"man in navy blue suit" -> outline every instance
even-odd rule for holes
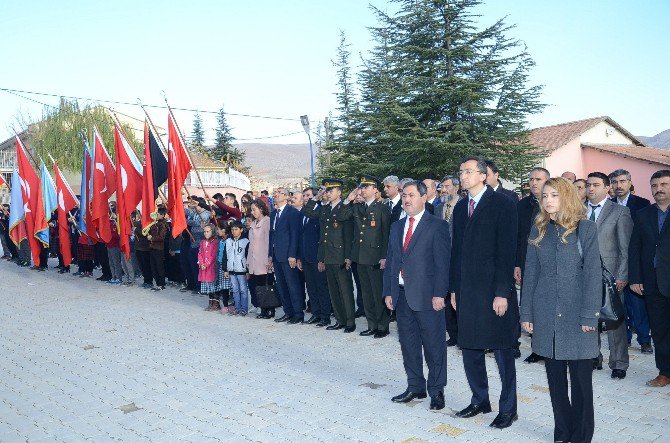
[[[631,291],[627,286],[624,290],[624,297],[626,312],[627,338],[629,346],[632,339],[632,331],[634,328],[637,333],[637,341],[641,348],[641,352],[649,354],[653,353],[653,347],[651,343],[651,338],[648,313],[644,299]],[[618,169],[609,174],[610,183],[615,195],[611,202],[628,207],[633,218],[635,221],[635,213],[651,204],[649,200],[635,195],[631,193],[632,183],[632,178],[630,172],[622,169]]]
[[[421,181],[412,181],[405,185],[402,192],[402,203],[406,216],[392,224],[383,278],[383,294],[387,308],[396,311],[399,338],[407,380],[407,389],[401,394],[392,398],[392,402],[405,403],[417,398],[426,398],[426,390],[431,398],[430,409],[439,410],[445,407],[444,389],[446,385],[447,363],[444,307],[449,288],[449,267],[451,244],[448,223],[426,212],[427,188]],[[424,379],[423,369],[422,348],[428,368],[428,380]]]
[[[485,350],[493,350],[502,384],[498,415],[489,426],[502,429],[510,426],[517,418],[516,377],[514,351],[517,342],[519,316],[516,291],[512,291],[514,281],[513,274],[517,245],[517,215],[516,202],[485,184],[487,169],[485,161],[471,156],[461,163],[459,172],[462,189],[468,190],[468,195],[455,205],[453,217],[453,239],[451,261],[451,302],[458,315],[458,344],[462,348],[464,369],[472,392],[471,404],[457,413],[457,417],[468,418],[483,413],[491,412],[485,358]]]
[[[314,324],[318,327],[322,327],[330,325],[331,304],[326,275],[325,270],[318,270],[318,251],[320,235],[320,224],[318,219],[307,217],[304,213],[304,206],[312,199],[316,192],[315,188],[307,188],[302,191],[303,205],[303,209],[301,209],[301,229],[300,234],[298,267],[304,272],[307,289],[310,301],[312,316],[306,323],[309,324]]]
[[[270,225],[269,248],[269,263],[274,269],[278,292],[281,300],[284,312],[283,316],[274,321],[279,322],[287,322],[287,324],[294,324],[301,323],[304,318],[304,294],[301,288],[297,265],[299,235],[300,227],[300,212],[288,203],[289,192],[284,188],[277,188],[274,192],[273,197],[276,210],[271,212]]]

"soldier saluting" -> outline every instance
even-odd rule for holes
[[[382,295],[383,277],[390,230],[391,211],[389,206],[376,200],[376,193],[381,187],[380,180],[371,176],[362,176],[358,188],[354,189],[345,200],[345,204],[349,205],[354,225],[351,260],[357,263],[360,278],[363,301],[368,328],[360,333],[361,336],[374,336],[374,338],[383,338],[389,334],[389,316]]]
[[[334,330],[344,329],[344,333],[351,333],[356,329],[352,277],[350,266],[353,225],[351,218],[351,209],[341,201],[343,181],[335,179],[324,179],[320,190],[303,208],[305,216],[319,219],[321,228],[318,252],[318,271],[325,269],[332,304],[336,319],[336,323],[325,329]],[[325,202],[317,206],[317,202],[325,196]]]

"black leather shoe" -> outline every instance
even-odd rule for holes
[[[319,322],[320,321],[318,317],[312,316],[312,317],[304,323],[309,324],[315,324]]]
[[[303,319],[299,318],[293,318],[289,320],[285,323],[292,325],[302,323]]]
[[[333,324],[335,325],[331,325],[325,328],[328,330],[337,330],[345,328],[345,326],[337,323]]]
[[[355,326],[346,327],[343,332],[346,333],[350,333],[355,331],[356,330],[356,326],[354,325]]]
[[[376,334],[376,330],[373,330],[367,329],[359,333],[360,336],[372,336]]]
[[[379,331],[379,330],[374,334],[374,338],[376,339],[383,338],[389,335],[389,331]]]
[[[596,370],[601,370],[603,369],[602,362],[602,357],[592,358],[593,362],[593,369]]]
[[[431,396],[430,409],[431,410],[440,410],[444,408],[445,406],[445,402],[444,393],[443,391],[439,391],[433,396]]]
[[[488,403],[484,403],[477,405],[471,404],[464,409],[456,413],[456,417],[463,418],[470,418],[475,416],[481,413],[484,414],[491,412],[491,408],[490,403],[486,402]]]
[[[513,352],[514,358],[517,359],[521,357],[521,352],[519,348],[515,348]]]
[[[642,344],[641,345],[641,353],[646,354],[653,354],[653,347],[651,343],[644,343]]]
[[[450,337],[446,342],[447,347],[451,347],[457,345],[457,339],[452,337]]]
[[[613,369],[611,374],[611,378],[614,379],[624,379],[626,376],[626,370],[614,369]]]
[[[317,327],[325,327],[330,325],[330,322],[322,321],[320,321],[314,325]]]
[[[544,360],[544,357],[540,356],[533,352],[533,353],[530,354],[524,361],[528,363],[536,363]]]
[[[411,392],[408,388],[406,391],[399,395],[393,397],[391,400],[396,403],[407,403],[415,399],[425,399],[427,396],[426,392],[420,393]]]
[[[499,413],[494,420],[489,426],[498,429],[503,429],[509,427],[518,419],[518,415],[515,413]]]
[[[279,323],[288,321],[291,318],[287,315],[283,315],[283,316],[274,320],[274,321]]]

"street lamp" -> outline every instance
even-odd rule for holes
[[[300,116],[301,123],[305,131],[308,136],[310,148],[311,173],[311,187],[313,188],[315,187],[314,168],[314,164],[313,145],[311,140],[310,129],[310,125],[309,120],[307,115]]]

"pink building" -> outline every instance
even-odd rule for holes
[[[578,178],[586,178],[588,173],[598,171],[608,174],[617,169],[625,169],[631,173],[636,194],[652,200],[649,183],[650,176],[656,171],[662,169],[670,169],[670,150],[647,147],[633,135],[609,117],[605,116],[533,129],[530,135],[531,144],[541,149],[545,156],[541,165],[550,171],[552,176],[558,176],[567,171],[574,172]]]

